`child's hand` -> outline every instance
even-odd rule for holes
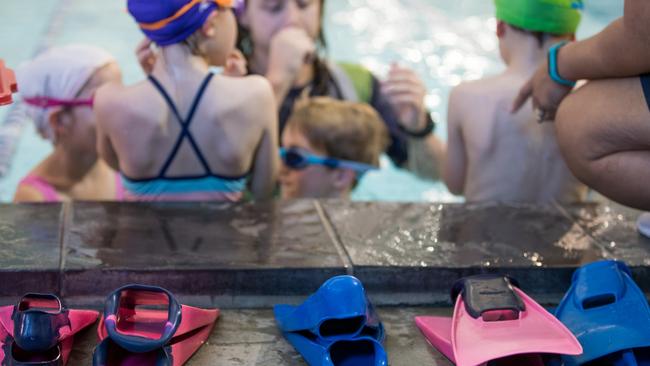
[[[426,112],[424,104],[424,98],[426,94],[426,89],[423,83],[413,71],[393,63],[389,72],[387,80],[381,83],[381,92],[387,99],[394,109],[402,127],[409,131],[420,131],[426,127]]]
[[[247,75],[247,62],[244,56],[239,50],[234,50],[228,57],[224,68],[223,75],[235,77],[242,77]]]
[[[153,42],[147,38],[145,38],[140,42],[136,48],[136,55],[143,71],[147,75],[151,74],[157,58],[156,54],[152,47]]]
[[[291,27],[282,30],[273,37],[270,47],[269,64],[267,73],[267,77],[271,80],[277,82],[293,84],[301,69],[304,65],[312,61],[316,51],[316,46],[314,42],[303,29],[295,27]]]

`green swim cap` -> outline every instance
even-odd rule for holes
[[[580,11],[583,7],[583,0],[494,0],[496,5],[497,13],[496,17],[500,20],[517,27],[530,31],[549,33],[559,35],[571,34],[575,33],[582,17]]]

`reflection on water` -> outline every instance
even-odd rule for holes
[[[601,247],[575,223],[555,206],[544,207],[500,205],[491,204],[462,206],[456,205],[420,205],[353,203],[330,203],[325,206],[354,264],[371,266],[384,265],[398,266],[453,267],[489,266],[509,267],[573,266],[611,255]]]
[[[594,238],[610,253],[611,257],[626,261],[630,266],[643,265],[650,265],[650,239],[639,234],[635,224],[640,212],[636,210],[628,208],[613,203],[609,205],[590,205],[579,207],[567,207],[566,210],[575,218],[577,223],[586,229],[589,235]]]
[[[129,204],[107,203],[100,204],[78,203],[73,206],[67,244],[67,265],[71,268],[89,268],[104,267],[134,269],[162,269],[166,268],[185,269],[228,268],[291,268],[309,265],[328,267],[342,265],[338,255],[323,227],[319,216],[312,201],[293,201],[288,203],[278,204],[237,205],[231,206],[220,204]]]

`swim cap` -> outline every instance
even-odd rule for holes
[[[220,7],[233,7],[233,0],[128,0],[128,10],[148,38],[160,46],[165,46],[181,42],[186,39],[202,26],[213,11]]]
[[[580,10],[584,7],[582,0],[495,0],[497,12],[496,18],[500,20],[517,27],[530,31],[534,31],[560,35],[571,34],[575,33],[580,22],[581,16]]]
[[[16,71],[17,80],[20,86],[20,92],[23,99],[30,98],[50,98],[62,100],[70,100],[75,99],[77,95],[98,69],[110,63],[115,61],[112,55],[97,46],[79,44],[57,47],[52,48],[40,54],[32,60],[22,63]],[[39,133],[48,140],[53,140],[54,135],[48,122],[49,108],[24,102],[24,110],[28,117],[33,120]]]

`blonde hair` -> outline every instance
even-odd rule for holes
[[[316,97],[299,101],[294,108],[293,112],[288,121],[286,128],[291,128],[305,136],[309,142],[314,148],[324,151],[328,157],[359,162],[379,167],[379,156],[386,148],[388,144],[388,136],[385,124],[382,119],[372,107],[366,104],[341,101],[326,97]]]

